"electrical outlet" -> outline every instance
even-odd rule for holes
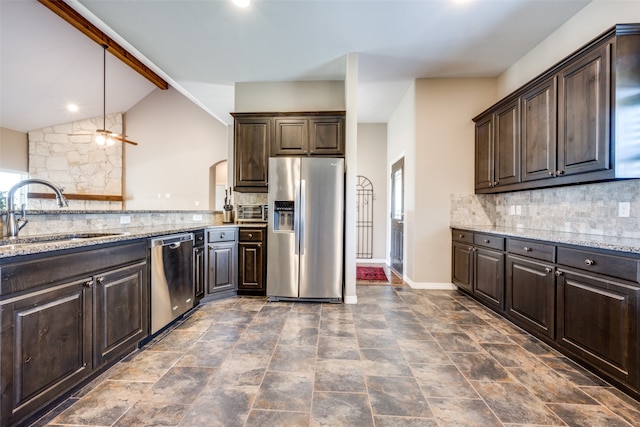
[[[167,199],[171,198],[171,194],[169,193],[165,193],[165,198]]]
[[[194,200],[194,205],[195,207],[199,207],[200,206],[200,202],[196,200],[195,202]]]
[[[619,217],[629,217],[630,215],[630,202],[620,202],[619,205]]]
[[[126,215],[128,216],[120,216],[120,224],[128,224],[132,221],[131,220],[130,216]]]
[[[515,205],[511,205],[510,208],[510,215],[515,215],[516,213],[516,209]]]
[[[515,208],[516,214],[517,215],[521,215],[522,213],[522,209],[521,205],[516,205],[516,210]]]
[[[195,221],[202,221],[203,218],[202,215],[198,214],[194,214],[192,218],[194,222]]]

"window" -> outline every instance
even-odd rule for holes
[[[7,194],[10,189],[17,183],[25,179],[28,177],[27,173],[22,172],[4,171],[0,171],[0,207],[6,208],[7,200]],[[20,206],[21,204],[26,203],[26,191],[24,187],[18,191],[15,198],[16,206]]]

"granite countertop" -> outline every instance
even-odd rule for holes
[[[220,221],[200,222],[188,224],[170,225],[159,225],[136,227],[130,227],[125,229],[103,230],[92,230],[50,234],[46,236],[19,236],[14,241],[7,238],[0,239],[0,259],[23,255],[27,255],[73,248],[93,246],[103,244],[144,238],[148,238],[215,227],[237,227],[266,228],[267,223],[224,223]]]
[[[451,225],[451,228],[461,229],[470,231],[490,233],[510,237],[524,238],[549,242],[567,244],[609,250],[640,254],[640,239],[579,233],[555,231],[518,228],[493,226],[487,225],[476,225],[472,226],[464,225]]]

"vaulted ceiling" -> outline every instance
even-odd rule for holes
[[[590,2],[586,0],[254,0],[249,7],[241,10],[229,0],[98,1],[94,0],[66,0],[71,6],[134,53],[151,68],[210,113],[225,123],[231,123],[229,112],[234,111],[234,84],[240,82],[327,80],[344,80],[346,54],[356,52],[359,58],[359,122],[386,122],[413,79],[419,78],[468,77],[496,77]],[[102,114],[102,49],[35,0],[13,1],[0,0],[0,126],[23,131]],[[108,54],[107,69],[107,112],[126,111],[156,87]],[[75,114],[65,110],[67,102],[75,102],[82,108]]]

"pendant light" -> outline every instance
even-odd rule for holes
[[[96,129],[94,138],[95,144],[102,146],[113,146],[116,140],[135,145],[139,145],[135,142],[127,139],[123,136],[120,136],[106,129],[106,52],[108,48],[108,45],[102,43],[103,53],[103,124],[102,129]]]
[[[103,50],[103,125],[102,129],[96,129],[96,132],[94,140],[98,145],[102,146],[106,145],[109,146],[113,145],[115,141],[111,137],[111,132],[106,129],[106,52],[108,47],[106,44],[102,44]]]

